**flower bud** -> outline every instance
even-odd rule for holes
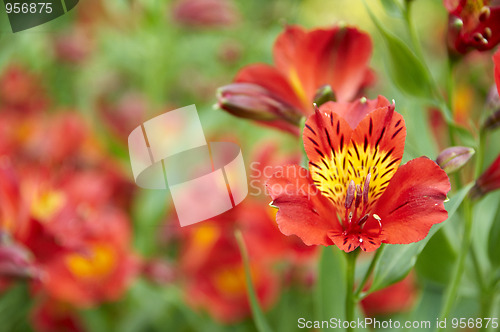
[[[485,121],[483,125],[483,128],[488,130],[492,130],[500,126],[500,109],[499,109],[496,111],[488,117]]]
[[[0,277],[13,278],[30,278],[38,276],[38,272],[31,259],[29,251],[23,247],[7,240],[1,240],[0,245]]]
[[[174,21],[184,26],[191,27],[207,28],[218,27],[226,27],[235,25],[240,19],[240,15],[234,3],[228,0],[180,0],[175,3],[172,12]]]
[[[327,84],[322,86],[316,91],[316,93],[314,97],[314,102],[318,107],[329,101],[336,101],[336,97],[330,85]]]
[[[468,161],[475,153],[474,149],[460,146],[456,146],[454,147],[450,147],[442,151],[437,158],[436,162],[446,173],[450,174],[456,171],[466,164]]]
[[[257,85],[248,83],[236,83],[224,86],[218,89],[217,93],[218,103],[218,107],[236,116],[261,121],[283,120],[291,124],[298,126],[302,117],[300,111],[275,96],[267,90]]]
[[[498,110],[500,110],[500,98],[498,90],[496,86],[492,85],[488,93],[486,100],[486,106],[491,109]]]

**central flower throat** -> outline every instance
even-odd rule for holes
[[[345,213],[344,220],[339,220],[345,229],[350,229],[360,227],[362,228],[370,216],[369,191],[370,185],[371,173],[368,173],[364,182],[363,187],[355,184],[354,180],[350,181],[346,191],[346,196],[344,205],[345,209]],[[373,214],[374,219],[377,220],[380,226],[380,218],[375,214]]]

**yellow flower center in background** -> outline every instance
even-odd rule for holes
[[[65,197],[63,193],[59,191],[53,190],[48,190],[43,192],[38,195],[36,195],[31,205],[31,215],[36,219],[42,222],[48,221],[55,216],[56,213],[60,211],[65,202]]]
[[[89,247],[89,253],[87,254],[76,253],[70,254],[66,257],[66,264],[72,274],[79,278],[86,279],[96,279],[104,277],[110,274],[110,272],[116,267],[116,257],[115,253],[110,246],[103,244],[97,244]]]
[[[214,274],[213,281],[217,289],[223,294],[228,297],[232,298],[241,296],[246,294],[246,287],[245,272],[243,266],[239,265],[240,266],[229,267],[221,269]],[[252,278],[256,284],[258,279],[258,275],[252,272]]]
[[[192,242],[195,247],[203,249],[207,249],[213,246],[213,245],[220,236],[220,230],[212,225],[201,225],[195,230],[192,238]]]

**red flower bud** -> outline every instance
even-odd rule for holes
[[[247,83],[235,83],[219,88],[217,93],[218,101],[218,107],[234,115],[241,117],[265,122],[274,121],[279,121],[280,127],[298,127],[303,116],[301,111],[276,96],[271,92],[255,84]]]
[[[221,27],[234,25],[239,19],[239,14],[233,2],[226,0],[181,0],[176,3],[173,9],[173,17],[176,22],[182,25],[198,27]]]
[[[460,146],[456,146],[454,147],[450,147],[442,151],[437,158],[436,162],[446,173],[450,174],[456,171],[466,164],[468,161],[475,153],[474,149]]]
[[[477,179],[475,185],[471,191],[471,198],[479,198],[490,192],[500,188],[500,154],[486,171]]]
[[[8,240],[2,240],[0,235],[0,278],[5,277],[9,279],[26,278],[38,277],[38,272],[34,265],[28,250],[18,244],[12,243]]]

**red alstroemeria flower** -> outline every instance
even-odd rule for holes
[[[443,204],[450,187],[449,179],[436,163],[425,157],[415,159],[400,167],[405,142],[406,130],[403,118],[385,98],[380,97],[376,100],[362,100],[351,103],[326,103],[307,119],[303,134],[304,146],[309,159],[309,171],[294,164],[275,174],[267,184],[274,205],[278,207],[277,222],[281,231],[286,235],[297,234],[307,245],[336,245],[347,253],[360,247],[365,251],[374,251],[381,243],[402,244],[420,241],[427,235],[432,225],[444,221],[448,216]]]
[[[253,119],[299,135],[297,126],[301,117],[312,114],[315,97],[319,89],[326,85],[330,86],[338,101],[350,101],[359,96],[360,91],[373,81],[373,73],[368,65],[372,50],[372,45],[369,35],[355,28],[334,26],[328,29],[316,29],[308,31],[299,26],[287,26],[284,32],[279,35],[274,45],[273,54],[275,65],[255,64],[243,68],[236,76],[233,84],[220,88],[218,92],[219,107],[235,115]]]
[[[78,317],[74,308],[67,304],[50,298],[46,298],[36,304],[31,314],[31,323],[37,332],[55,332],[59,331],[72,332],[83,332],[85,331],[81,322]]]
[[[444,4],[450,14],[449,19],[448,44],[449,49],[460,54],[464,54],[473,49],[484,51],[494,48],[500,41],[500,0],[444,0]]]

